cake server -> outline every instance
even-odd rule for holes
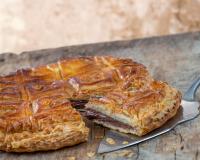
[[[197,101],[195,101],[195,95],[196,91],[200,84],[200,76],[191,86],[185,93],[181,102],[181,106],[175,116],[167,122],[161,127],[153,131],[148,134],[141,137],[128,134],[124,134],[113,130],[108,130],[105,134],[105,135],[98,148],[98,153],[102,153],[114,151],[125,148],[131,146],[132,146],[145,141],[153,138],[159,136],[168,132],[174,128],[179,124],[193,119],[197,117],[200,114],[199,109],[200,103]],[[109,143],[108,139],[113,141],[113,143]]]

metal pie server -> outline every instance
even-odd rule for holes
[[[191,86],[186,92],[181,102],[181,106],[179,110],[175,116],[167,122],[161,127],[153,131],[148,134],[141,137],[135,136],[129,134],[125,134],[112,130],[108,130],[105,135],[102,141],[101,140],[97,153],[102,153],[114,151],[128,147],[140,143],[158,136],[167,133],[179,124],[195,118],[200,114],[199,109],[200,104],[199,102],[194,100],[195,95],[196,91],[200,84],[200,76]],[[115,144],[110,144],[105,140],[108,138],[112,138],[115,142]]]

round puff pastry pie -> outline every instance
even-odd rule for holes
[[[107,127],[127,133],[131,133],[139,135],[143,135],[160,126],[173,116],[175,115],[180,105],[180,101],[181,97],[180,92],[165,83],[153,80],[144,66],[129,59],[124,59],[102,56],[97,57],[85,57],[71,58],[52,64],[29,69],[22,69],[10,75],[0,77],[0,150],[11,152],[29,152],[45,150],[53,150],[67,146],[71,146],[86,141],[88,136],[88,130],[79,112],[73,107],[89,101],[86,105],[86,117],[94,121]]]

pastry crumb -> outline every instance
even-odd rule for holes
[[[76,157],[72,156],[68,157],[67,156],[67,160],[76,160]]]
[[[121,150],[119,154],[118,152],[118,156],[123,157],[127,157],[128,158],[133,157],[134,153],[130,150],[122,150],[122,152]]]
[[[123,141],[122,144],[129,144],[129,142],[127,141]]]
[[[87,156],[91,158],[92,157],[95,155],[95,152],[87,152]]]
[[[114,139],[110,138],[106,138],[106,142],[112,145],[116,144],[115,143]]]
[[[102,136],[95,136],[96,139],[102,139],[104,137]]]

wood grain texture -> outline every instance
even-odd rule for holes
[[[65,57],[81,55],[81,56],[88,55],[112,55],[122,57],[131,58],[146,65],[155,79],[166,81],[170,84],[178,88],[183,93],[192,82],[195,79],[200,76],[200,32],[194,32],[196,33],[191,33],[162,37],[158,37],[128,41],[121,41],[115,42],[66,47],[27,52],[22,53],[21,55],[17,55],[10,53],[0,55],[0,70],[1,74],[6,74],[14,71],[19,68],[26,67],[35,66],[54,62]],[[136,159],[141,160],[146,159],[150,160],[161,159],[167,160],[176,159],[186,159],[184,160],[200,159],[200,116],[198,118],[178,126],[171,132],[151,140],[129,148],[114,152],[90,157],[86,154],[89,152],[95,152],[99,142],[104,134],[105,129],[88,121],[88,124],[91,128],[90,138],[88,143],[83,143],[74,147],[66,148],[51,152],[39,152],[26,154],[0,153],[0,160],[5,160],[16,159],[25,160],[46,159],[51,160],[60,159],[58,160],[66,159],[71,156],[76,157],[76,159],[118,160],[125,159]],[[200,96],[200,89],[197,94],[197,98],[199,101]]]

